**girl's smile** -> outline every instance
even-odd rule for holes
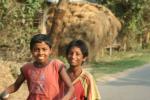
[[[81,48],[74,46],[76,47],[72,47],[69,52],[67,58],[70,65],[70,66],[75,67],[80,67],[82,64],[84,60],[85,62],[85,58],[84,58],[82,53],[80,49]]]

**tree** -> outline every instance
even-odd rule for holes
[[[56,47],[57,49],[60,42],[60,39],[63,32],[64,27],[63,22],[64,21],[62,21],[64,16],[65,10],[66,8],[67,10],[68,0],[60,0],[56,6],[55,12],[54,13],[53,20],[50,32],[47,34],[51,37],[52,41],[53,47],[55,51],[54,53],[57,55],[58,51],[57,52],[58,48],[57,50]]]

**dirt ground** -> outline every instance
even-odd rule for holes
[[[16,66],[18,65],[13,62],[5,62],[0,60],[0,71],[1,69],[0,74],[0,92],[1,92],[7,87],[14,82],[15,82],[15,79],[17,79],[13,77],[12,73],[12,69],[10,67],[11,65],[15,66],[16,64]],[[10,95],[10,96],[8,100],[26,100],[27,96],[28,96],[28,92],[27,87],[25,82],[23,85],[22,83],[22,85],[18,91]]]

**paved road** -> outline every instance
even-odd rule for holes
[[[148,65],[144,65],[144,66],[137,69],[128,73],[126,76],[118,78],[117,80],[109,81],[105,83],[100,82],[98,83],[100,92],[102,97],[102,100],[150,100],[150,64],[146,64]]]

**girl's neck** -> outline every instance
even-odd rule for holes
[[[79,75],[80,77],[81,72],[82,74],[82,70],[81,66],[79,67],[70,67],[68,71],[69,73],[69,75],[72,81],[75,80]]]
[[[78,72],[82,70],[81,66],[77,66],[79,67],[70,67],[70,71],[74,73]]]

